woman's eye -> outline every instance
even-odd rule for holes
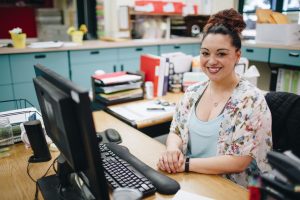
[[[204,56],[208,56],[210,54],[207,52],[201,52],[201,55]]]
[[[228,54],[224,53],[218,53],[217,55],[220,57],[222,57]]]

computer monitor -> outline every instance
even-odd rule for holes
[[[95,199],[108,199],[108,188],[104,174],[92,115],[90,101],[87,90],[83,89],[64,77],[41,65],[34,65],[36,76],[33,80],[43,119],[46,131],[49,136],[53,141],[60,151],[61,155],[66,161],[67,167],[66,169],[62,169],[61,171],[67,171],[68,168],[79,177],[90,192]],[[69,180],[69,177],[63,177],[71,175],[68,173],[63,173],[59,175],[61,181]]]

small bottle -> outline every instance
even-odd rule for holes
[[[12,127],[11,125],[8,117],[1,117],[0,120],[0,158],[3,157],[5,157],[10,155],[10,147],[13,143],[14,144],[13,136]]]
[[[146,99],[152,99],[154,98],[153,83],[154,82],[148,81],[146,82],[145,83],[145,93]]]

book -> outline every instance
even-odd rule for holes
[[[108,94],[116,92],[118,92],[131,89],[137,89],[142,87],[142,81],[137,81],[139,82],[131,82],[123,84],[114,85],[106,86],[95,86],[95,93],[103,93]]]
[[[113,72],[115,73],[100,74],[96,74],[92,75],[92,77],[96,83],[103,85],[110,85],[124,83],[134,81],[138,81],[142,80],[142,76],[134,74],[129,74],[126,72]]]
[[[163,80],[159,81],[160,79],[164,79],[164,69],[166,68],[163,68],[165,64],[165,59],[159,56],[157,56],[149,54],[142,54],[140,58],[140,71],[142,71],[145,75],[145,82],[148,81],[154,82],[153,83],[153,93],[154,97],[163,95],[162,94],[162,90],[164,89],[158,89],[163,87]],[[160,91],[159,93],[157,92]]]

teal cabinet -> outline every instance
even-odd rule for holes
[[[295,66],[300,67],[300,50],[296,50],[278,49],[271,49],[270,56],[270,63],[282,64]]]
[[[31,82],[33,77],[35,77],[34,67],[32,67],[36,64],[41,64],[55,71],[61,75],[67,78],[69,78],[68,56],[68,52],[50,52],[48,53],[38,53],[22,54],[18,54],[12,55],[10,56],[12,75],[13,83],[29,82],[30,81]]]
[[[91,89],[91,76],[98,70],[102,70],[107,73],[112,72],[113,72],[116,67],[117,63],[117,49],[92,49],[94,50],[89,50],[71,51],[70,53],[71,75],[71,80],[81,86],[87,89]]]
[[[90,89],[91,87],[91,77],[95,72],[97,70],[102,70],[106,72],[107,73],[113,72],[114,67],[115,65],[115,61],[110,61],[112,62],[106,61],[102,61],[100,62],[92,63],[78,64],[74,64],[71,66],[72,70],[72,81],[84,88],[86,89]]]
[[[143,54],[147,54],[158,55],[158,46],[146,46],[142,47],[137,47],[123,48],[119,48],[118,51],[118,63],[116,71],[127,71],[134,72],[139,71],[140,67],[140,56]]]
[[[200,54],[200,48],[201,46],[199,41],[199,44],[192,44],[193,52],[192,56],[193,55],[194,56],[199,56]]]
[[[13,90],[12,84],[7,84],[9,85],[0,85],[0,107],[0,112],[15,109],[14,103],[12,102],[1,102],[2,101],[12,100],[14,99]]]
[[[35,90],[33,82],[25,82],[23,83],[17,83],[13,85],[14,93],[15,100],[16,99],[25,99],[27,100],[37,108],[39,109],[39,106]]]
[[[1,69],[0,78],[0,85],[5,84],[10,84],[12,83],[11,76],[10,68],[9,57],[8,55],[0,55],[0,71]]]
[[[36,76],[33,65],[37,64],[41,64],[51,69],[64,77],[69,78],[69,71],[68,52],[67,51],[63,52],[52,52],[40,53],[18,54],[10,55],[10,64],[12,75],[12,77],[14,96],[15,99],[26,99],[36,107],[39,108],[39,107],[32,79]]]
[[[194,51],[195,47],[194,44],[176,44],[174,45],[160,45],[160,50],[159,50],[160,55],[162,54],[176,52],[182,52],[189,55],[194,55],[195,51],[195,49]]]
[[[241,52],[242,50],[242,57],[246,57],[248,60],[264,62],[268,62],[269,60],[269,48],[265,48],[247,47],[242,47]]]

